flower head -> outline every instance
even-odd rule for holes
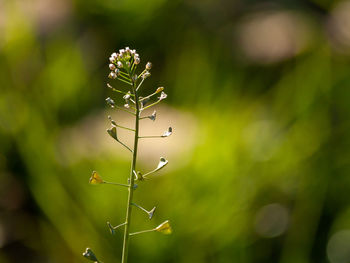
[[[138,54],[137,54],[136,50],[132,50],[128,47],[124,48],[126,49],[120,49],[118,53],[114,53],[110,56],[109,60],[110,62],[109,67],[112,71],[116,68],[117,68],[121,69],[125,67],[125,69],[131,69],[134,63],[136,65],[140,63],[140,59]],[[116,77],[112,77],[110,78],[114,78]]]

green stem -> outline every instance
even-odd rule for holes
[[[127,187],[129,187],[129,185],[125,184],[110,182],[105,181],[102,183],[113,185]]]
[[[121,263],[127,263],[128,254],[129,240],[129,236],[131,217],[132,207],[132,203],[134,187],[134,181],[135,177],[133,171],[134,171],[136,167],[137,154],[138,144],[139,124],[140,112],[139,105],[137,102],[136,105],[135,131],[133,155],[129,179],[130,184],[127,204],[126,216],[124,234],[122,254],[122,259]],[[134,82],[132,88],[133,93],[135,96],[135,101],[138,102],[139,100],[138,95],[136,89],[136,82]]]
[[[167,136],[139,136],[139,139],[144,138],[164,138]]]
[[[161,100],[159,100],[143,108],[142,110],[144,110],[153,106],[159,103]]]
[[[130,78],[129,77],[128,73],[124,72],[120,70],[120,74],[125,76],[126,78]]]
[[[134,133],[135,130],[131,128],[126,127],[118,124],[113,124],[117,127],[131,131],[133,131]]]
[[[118,139],[116,141],[119,143],[131,152],[133,152],[129,147]]]
[[[127,81],[129,82],[132,80],[130,79],[124,75],[122,74],[121,74],[117,77],[122,78]]]
[[[121,91],[112,87],[109,83],[107,83],[107,87],[108,87],[114,91],[119,93],[127,95],[129,93],[122,91]],[[133,94],[129,94],[132,96],[133,96]]]
[[[144,79],[143,77],[137,88],[136,89],[137,92],[138,90],[141,86],[144,80]]]
[[[124,107],[115,106],[115,108],[122,110],[130,114],[135,115],[135,113],[134,113],[123,108]]]
[[[156,229],[151,229],[149,230],[145,230],[137,232],[131,233],[129,234],[130,236],[144,233],[150,232],[154,232],[155,230]]]
[[[129,85],[133,85],[133,84],[121,78],[116,78],[119,80]]]
[[[131,204],[143,211],[148,214],[150,212],[148,211],[144,208],[140,206],[135,203],[133,203]]]

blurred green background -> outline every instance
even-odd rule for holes
[[[157,210],[151,222],[141,211],[134,210],[132,227],[134,231],[152,228],[169,218],[175,232],[170,236],[153,233],[132,237],[130,251],[130,262],[188,262],[296,263],[317,262],[350,263],[350,31],[350,1],[308,0],[263,1],[223,0],[128,0],[0,0],[0,262],[87,262],[80,254],[89,246],[103,262],[120,262],[122,231],[113,236],[108,231],[106,220],[116,226],[124,220],[127,191],[110,186],[92,186],[87,183],[93,169],[108,181],[125,182],[130,166],[130,155],[107,135],[108,113],[121,124],[132,126],[131,119],[122,112],[109,110],[104,100],[109,95],[119,103],[123,102],[106,87],[106,82],[125,90],[123,83],[108,80],[108,58],[111,53],[127,46],[139,52],[142,68],[147,61],[153,62],[152,76],[145,83],[142,93],[146,95],[163,85],[169,98],[157,108],[158,116],[155,122],[143,120],[141,128],[144,135],[161,134],[169,125],[174,127],[174,133],[170,138],[141,141],[138,168],[144,171],[155,168],[161,155],[169,159],[169,165],[154,179],[140,184],[135,194],[136,202],[149,209],[156,205]],[[129,133],[122,133],[123,140],[131,144]]]

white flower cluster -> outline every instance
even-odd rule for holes
[[[108,77],[112,79],[116,79],[120,74],[120,70],[124,68],[126,72],[129,72],[134,63],[136,65],[140,64],[140,59],[139,55],[134,48],[132,51],[129,47],[124,48],[126,49],[120,49],[118,54],[114,52],[110,57],[109,60],[110,61],[109,68],[111,71]]]

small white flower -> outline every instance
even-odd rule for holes
[[[109,60],[111,63],[115,63],[116,61],[116,59],[115,58],[111,56],[109,59]]]
[[[111,70],[115,70],[116,68],[114,64],[109,64],[109,69]]]
[[[123,66],[122,62],[118,61],[117,63],[117,67],[120,68],[124,67]]]

